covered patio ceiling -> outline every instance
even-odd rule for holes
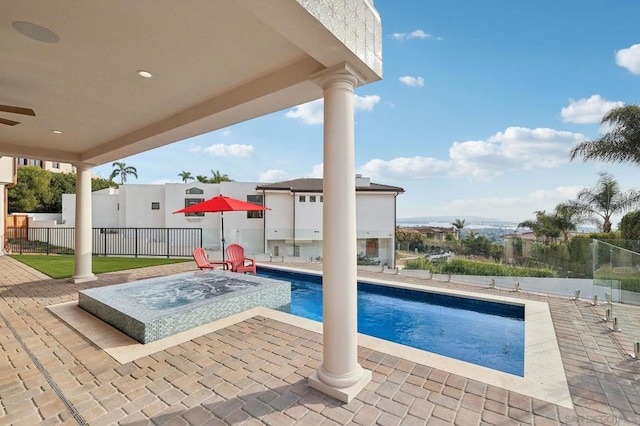
[[[373,0],[234,0],[197,0],[186,2],[171,0],[148,0],[74,1],[0,0],[0,104],[33,109],[35,117],[0,110],[0,119],[20,122],[12,126],[0,124],[0,156],[24,157],[94,166],[112,161],[322,97],[322,89],[309,80],[313,74],[346,62],[360,74],[365,83],[380,79],[382,74],[381,30],[379,17],[373,6]],[[153,77],[139,76],[139,71],[148,71]]]

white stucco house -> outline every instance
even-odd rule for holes
[[[194,214],[172,213],[184,207],[221,194],[268,207],[268,211],[244,212],[227,212],[224,217],[225,244],[237,243],[243,245],[248,253],[290,257],[317,258],[322,256],[323,242],[323,180],[318,178],[305,178],[269,184],[250,182],[225,182],[218,184],[205,184],[201,182],[154,184],[126,184],[117,189],[111,188],[92,192],[92,222],[94,227],[103,228],[203,228],[203,247],[212,251],[222,250],[221,235],[222,216],[218,213]],[[355,175],[356,203],[357,251],[390,266],[394,265],[396,206],[396,197],[405,191],[399,187],[371,183],[369,178]],[[63,194],[62,220],[66,227],[75,225],[75,194]]]

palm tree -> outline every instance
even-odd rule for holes
[[[211,183],[232,182],[233,180],[226,174],[221,174],[217,169],[216,171],[212,170],[211,169],[212,177],[210,180],[210,184]]]
[[[136,168],[132,166],[128,166],[123,162],[115,162],[111,165],[115,168],[109,176],[109,180],[113,181],[114,178],[118,176],[120,177],[120,185],[125,184],[127,180],[127,175],[133,175],[137,179],[138,177]]]
[[[601,172],[596,188],[586,188],[580,191],[577,195],[577,200],[570,203],[571,208],[584,217],[584,221],[597,225],[603,232],[608,233],[612,230],[611,218],[614,214],[623,213],[632,208],[640,204],[640,192],[633,190],[622,192],[618,184],[610,174],[605,172]]]
[[[545,242],[550,238],[559,238],[561,231],[557,225],[554,215],[550,215],[543,211],[535,211],[536,219],[524,221],[518,224],[518,228],[528,228],[532,230],[537,237],[544,237]]]
[[[197,175],[196,178],[197,181],[203,183],[210,183],[209,178],[203,175]]]
[[[584,219],[577,209],[573,207],[571,203],[561,203],[556,206],[553,221],[556,227],[559,229],[563,236],[565,242],[569,241],[569,232],[577,230],[577,226],[584,221]]]
[[[624,105],[624,106],[612,109],[602,118],[602,124],[607,124],[613,127],[606,134],[597,139],[584,141],[573,148],[570,153],[570,159],[573,160],[578,157],[582,157],[583,161],[592,160],[599,160],[612,163],[634,163],[640,166],[640,105]]]
[[[463,219],[455,219],[455,221],[451,223],[458,231],[461,231],[465,226],[465,220]]]
[[[183,183],[187,183],[190,180],[194,180],[194,178],[192,176],[191,172],[185,171],[183,171],[177,175],[180,177],[181,177]]]
[[[463,219],[456,219],[450,224],[457,229],[457,234],[459,242],[460,240],[460,245],[462,245],[462,240],[461,236],[462,234],[462,230],[465,226],[465,220]]]

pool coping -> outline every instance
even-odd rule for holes
[[[525,306],[525,377],[517,376],[425,351],[358,333],[358,345],[424,365],[442,370],[568,408],[573,408],[566,377],[548,304],[543,302],[512,298],[496,295],[486,295],[465,291],[437,288],[421,285],[358,277],[360,282],[390,286],[513,304]],[[124,364],[226,327],[256,316],[262,316],[314,332],[322,334],[322,323],[262,307],[257,307],[229,317],[197,327],[175,335],[143,345],[78,307],[77,301],[46,307],[53,313],[103,350],[119,363]],[[288,267],[268,267],[272,269],[305,274],[322,275],[318,272]]]

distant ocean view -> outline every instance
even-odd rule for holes
[[[430,226],[436,227],[451,228],[454,221],[459,218],[465,220],[465,229],[494,229],[515,230],[518,224],[514,222],[503,221],[498,219],[483,218],[477,217],[466,218],[460,217],[416,217],[412,218],[401,218],[397,219],[397,225],[401,227]]]

